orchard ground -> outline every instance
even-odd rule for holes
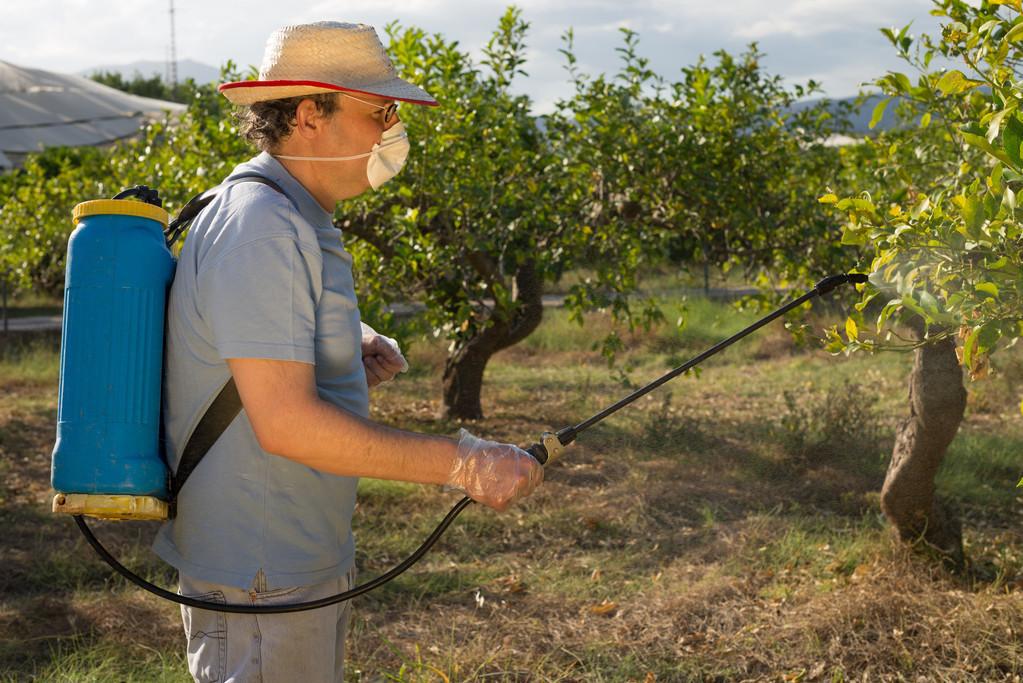
[[[839,357],[797,347],[777,323],[704,364],[698,376],[681,377],[585,433],[547,472],[545,485],[531,498],[504,514],[470,506],[425,559],[396,581],[356,601],[346,671],[347,681],[1020,681],[1023,671],[1023,499],[1015,485],[1023,469],[1023,422],[1018,414],[1023,383],[1023,351],[1000,353],[992,376],[971,384],[967,415],[938,479],[939,493],[955,501],[963,519],[969,569],[957,575],[895,541],[879,512],[877,500],[897,420],[905,415],[909,354]],[[188,681],[178,609],[115,578],[80,537],[71,520],[50,514],[49,459],[54,437],[58,359],[55,338],[4,345],[0,373],[0,680],[113,681]],[[593,348],[610,323],[595,314],[580,328],[558,311],[548,311],[542,326],[529,340],[493,358],[484,389],[485,420],[467,426],[477,434],[524,444],[545,430],[574,424],[753,320],[724,304],[691,300],[686,327],[633,333],[613,370]],[[364,480],[355,517],[360,581],[378,575],[411,553],[458,497],[430,487]],[[374,418],[409,429],[451,434],[461,425],[437,419],[444,348],[421,343],[410,350],[411,372],[373,393]],[[152,524],[96,523],[103,540],[130,566],[170,587],[175,575],[148,551]]]

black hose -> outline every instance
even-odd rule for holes
[[[309,602],[272,606],[232,605],[210,602],[179,595],[148,582],[121,565],[97,540],[81,515],[74,516],[77,525],[92,547],[114,570],[139,587],[167,600],[191,607],[221,612],[256,614],[288,613],[315,609],[345,601],[372,590],[400,575],[421,558],[435,543],[463,509],[473,502],[469,497],[464,497],[451,510],[421,546],[405,560],[383,575],[343,593]],[[566,427],[557,433],[558,441],[564,446],[574,440],[577,434],[739,340],[816,296],[821,296],[845,283],[861,284],[868,280],[865,274],[840,274],[823,279],[810,291],[743,330],[586,420],[573,427]],[[549,454],[543,444],[535,443],[526,450],[542,464],[546,463]]]
[[[473,502],[469,497],[465,497],[455,505],[421,546],[402,562],[384,574],[342,593],[312,601],[283,605],[250,605],[224,604],[195,599],[169,591],[143,579],[119,563],[100,543],[86,523],[82,515],[75,515],[74,519],[85,538],[97,553],[116,571],[135,585],[164,599],[191,607],[220,612],[251,614],[271,614],[297,612],[315,609],[346,601],[372,590],[397,577],[418,561],[436,542],[463,509]]]

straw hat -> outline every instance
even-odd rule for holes
[[[422,89],[399,78],[373,27],[368,25],[333,22],[319,22],[310,24],[285,26],[272,34],[267,43],[258,80],[223,83],[218,89],[234,104],[247,105],[262,101],[329,92],[348,92],[374,95],[422,105],[437,106],[437,101]]]

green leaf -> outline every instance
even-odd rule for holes
[[[990,321],[980,326],[977,342],[979,352],[987,352],[993,349],[1001,336],[999,321]]]
[[[975,291],[988,295],[992,298],[998,298],[999,294],[999,289],[995,283],[991,282],[983,282],[975,285]]]
[[[1002,123],[1005,117],[1017,108],[1014,102],[1009,106],[994,114],[990,119],[987,134],[986,136],[989,142],[993,142],[1000,131]]]
[[[903,306],[921,317],[926,319],[927,315],[925,311],[910,295],[907,294],[902,296],[902,302]]]
[[[1023,122],[1020,122],[1017,116],[1013,115],[1008,120],[1003,133],[1003,146],[1007,155],[1017,167],[1023,165],[1020,151],[1023,140]]]
[[[964,140],[968,144],[982,150],[1006,164],[1011,166],[1016,165],[1003,150],[996,148],[982,136],[964,132],[961,133]]]
[[[926,291],[920,292],[920,305],[926,312],[931,319],[937,321],[944,317],[944,313],[941,309],[936,298],[930,293]]]
[[[1023,41],[1023,23],[1017,23],[1004,37],[1005,41],[1010,43]]]
[[[1014,9],[1018,12],[1023,12],[1023,8],[1021,8],[1021,0],[990,0],[989,4],[994,5],[1006,5]]]
[[[847,337],[849,341],[853,341],[858,340],[858,327],[856,323],[852,317],[848,317],[845,323],[845,328]]]
[[[979,238],[980,234],[980,227],[985,222],[986,217],[982,201],[975,196],[972,196],[965,199],[962,209],[962,215],[965,223],[966,235],[973,239]]]
[[[909,93],[912,89],[912,85],[908,77],[902,73],[893,73],[892,76],[897,83],[899,88],[902,92]]]
[[[967,78],[963,73],[957,70],[953,70],[944,74],[935,86],[946,96],[955,94],[959,94],[967,90],[984,85],[983,81],[976,80]]]
[[[844,226],[842,233],[841,244],[852,246],[865,246],[868,242],[868,236],[866,230],[854,228],[849,226]]]
[[[998,26],[1001,22],[995,19],[993,19],[986,22],[977,28],[977,32],[981,34],[985,34],[990,32],[994,27]]]
[[[1008,263],[1008,258],[1004,255],[992,263],[987,263],[986,266],[989,270],[1000,270],[1004,268]]]
[[[882,119],[886,109],[892,98],[886,98],[881,100],[880,100],[874,109],[868,126],[870,129],[874,129]]]
[[[978,326],[971,331],[963,345],[963,364],[968,368],[972,368],[973,355],[977,345],[977,341],[981,328]]]

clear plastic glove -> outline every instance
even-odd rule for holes
[[[463,428],[459,433],[458,458],[448,477],[447,487],[464,493],[474,500],[502,512],[516,501],[529,495],[543,480],[543,467],[527,452],[513,445],[488,441],[474,436]]]
[[[363,335],[361,347],[363,363],[365,368],[368,386],[372,387],[383,382],[390,381],[399,373],[408,371],[409,366],[401,352],[397,342],[393,339],[377,333],[367,326],[363,330]]]

